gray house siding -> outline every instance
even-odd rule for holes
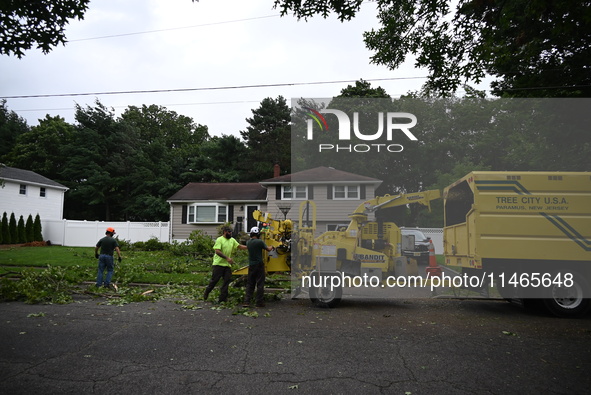
[[[348,224],[350,221],[349,215],[361,204],[365,201],[375,197],[375,185],[371,184],[364,184],[364,194],[360,194],[359,198],[355,199],[332,199],[331,189],[335,184],[324,184],[308,184],[308,188],[313,185],[313,199],[309,199],[315,203],[316,207],[316,233],[319,235],[336,225],[343,224]],[[283,219],[284,215],[279,209],[278,205],[291,206],[287,218],[291,219],[297,225],[299,221],[300,204],[305,200],[301,199],[289,199],[291,200],[278,199],[277,190],[280,190],[281,185],[273,185],[269,187],[269,211],[273,218],[278,219]],[[352,182],[345,185],[356,185]]]
[[[276,173],[275,177],[256,183],[189,183],[168,200],[171,208],[171,240],[186,240],[193,230],[199,229],[211,237],[217,237],[219,224],[199,223],[189,223],[187,214],[183,215],[183,206],[205,204],[232,205],[233,216],[230,222],[237,228],[247,231],[256,223],[252,217],[252,211],[257,208],[264,213],[269,213],[274,220],[291,219],[297,227],[299,220],[300,204],[308,199],[316,204],[316,231],[318,235],[339,225],[350,223],[349,215],[365,201],[374,198],[376,188],[381,184],[381,180],[338,170],[330,167],[318,167],[292,174],[280,176]],[[348,190],[346,194],[355,198],[344,199],[332,194],[335,189],[344,186],[356,186],[357,190]],[[291,188],[291,196],[288,190],[282,192],[283,185]],[[298,187],[306,186],[307,196]]]
[[[193,231],[200,230],[206,235],[212,238],[217,238],[219,235],[219,228],[221,223],[210,224],[196,223],[187,223],[187,205],[195,203],[213,203],[196,201],[194,202],[170,203],[171,214],[170,218],[171,224],[171,240],[181,241],[186,240]],[[235,230],[247,232],[248,224],[246,213],[247,208],[251,206],[263,211],[266,210],[266,204],[259,202],[243,202],[227,204],[233,214],[229,221]]]

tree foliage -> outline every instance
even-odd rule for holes
[[[0,240],[1,238],[1,243],[6,244],[10,244],[10,239],[9,226],[8,217],[6,212],[4,212],[2,218],[1,223],[1,227],[0,229],[1,233]]]
[[[587,0],[512,0],[458,0],[377,0],[379,26],[365,33],[364,38],[367,48],[372,51],[371,62],[396,69],[411,55],[415,57],[415,66],[428,69],[429,74],[425,89],[438,94],[450,94],[469,81],[479,82],[487,73],[497,78],[492,87],[495,95],[517,97],[591,97],[591,75],[589,68],[591,57],[591,6]],[[292,12],[297,18],[308,18],[318,14],[326,18],[332,11],[343,21],[355,17],[360,8],[362,0],[276,0],[275,4],[284,15]]]
[[[588,126],[591,122],[591,115],[588,111],[589,99],[514,99],[484,99],[475,91],[471,97],[436,98],[414,94],[396,100],[373,98],[374,90],[368,85],[366,91],[356,90],[360,97],[349,96],[350,86],[328,103],[316,103],[302,99],[293,114],[294,147],[292,151],[295,172],[318,166],[329,166],[342,170],[375,178],[383,181],[376,191],[377,195],[419,191],[427,189],[441,189],[456,179],[474,170],[515,171],[589,171],[591,167],[591,144],[588,138]],[[378,141],[365,141],[352,133],[350,140],[335,140],[335,132],[340,126],[335,116],[327,114],[328,131],[313,129],[313,140],[306,140],[306,124],[310,117],[310,109],[320,110],[325,107],[344,111],[353,124],[357,113],[361,133],[367,136],[378,130],[379,113],[398,112],[414,114],[419,121],[412,131],[419,140],[413,142],[396,130],[390,142],[403,146],[400,152],[390,153],[383,148],[378,154],[376,149],[366,150],[372,143],[385,143],[384,138]],[[419,206],[414,205],[404,219],[406,225],[428,224],[434,226],[441,216],[419,216]],[[340,150],[328,149],[319,154],[319,144],[340,145]],[[358,152],[348,147],[362,146]]]
[[[31,128],[18,135],[10,153],[6,155],[5,159],[15,167],[31,170],[43,175],[48,178],[55,180],[61,179],[61,174],[66,163],[64,159],[66,156],[64,150],[72,144],[75,134],[75,127],[67,122],[62,118],[58,116],[52,117],[48,115],[43,119],[41,119],[39,125]]]
[[[35,0],[19,1],[9,0],[0,2],[0,54],[15,55],[20,58],[25,55],[25,51],[36,46],[45,53],[49,53],[55,46],[66,43],[65,27],[71,19],[82,19],[91,0]]]
[[[26,237],[26,242],[31,242],[35,241],[34,223],[33,218],[31,214],[29,214],[26,221],[25,225]]]
[[[18,235],[17,223],[16,218],[14,213],[11,213],[10,218],[8,222],[8,227],[9,233],[8,244],[11,244],[18,243],[19,238]]]
[[[16,143],[17,137],[22,134],[28,131],[29,127],[24,119],[20,117],[13,111],[8,110],[6,104],[6,100],[0,100],[0,140],[3,144],[0,144],[0,157],[10,152]]]
[[[249,150],[245,145],[238,137],[231,135],[223,135],[213,137],[201,145],[199,155],[191,158],[188,171],[182,175],[183,179],[194,182],[240,182],[247,179],[247,172],[249,168],[249,162],[245,159],[249,157]]]
[[[32,241],[43,241],[42,230],[42,226],[39,214],[36,214],[34,221],[33,227],[34,231],[34,240]]]
[[[416,93],[393,101],[381,87],[372,87],[369,82],[361,80],[342,89],[338,96],[325,104],[302,98],[291,115],[284,98],[266,98],[254,111],[241,138],[231,135],[209,137],[206,126],[195,124],[191,119],[159,106],[128,107],[121,116],[97,101],[94,106],[77,107],[76,124],[70,125],[59,117],[45,117],[39,124],[16,135],[8,153],[0,159],[9,165],[35,171],[68,187],[65,198],[64,217],[70,219],[100,220],[169,221],[167,199],[189,182],[256,182],[273,177],[273,163],[279,162],[284,174],[321,166],[326,166],[383,180],[377,195],[441,188],[465,171],[484,169],[496,170],[587,171],[591,168],[591,143],[588,138],[588,126],[591,122],[588,99],[485,99],[479,92],[471,91],[467,97],[438,98]],[[350,113],[358,112],[364,134],[374,133],[378,125],[381,112],[410,112],[420,120],[415,129],[419,141],[411,141],[399,131],[395,132],[392,143],[402,143],[404,151],[385,155],[329,153],[318,155],[318,143],[335,144],[333,131],[339,129],[336,117],[326,116],[330,132],[314,131],[313,147],[306,146],[309,109],[320,110],[328,105]],[[407,226],[422,223],[435,225],[438,218],[425,215],[414,207],[404,216]],[[364,144],[368,142],[353,136],[349,144]],[[12,240],[9,234],[1,240]]]
[[[248,181],[258,181],[272,177],[274,165],[278,163],[284,174],[290,172],[291,161],[290,150],[291,145],[290,110],[284,97],[278,95],[277,99],[265,98],[258,109],[252,110],[253,116],[246,120],[249,125],[246,130],[240,132],[249,151],[247,159],[248,167],[246,171]]]

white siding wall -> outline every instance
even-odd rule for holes
[[[27,191],[26,195],[19,194],[21,182],[14,182],[9,180],[5,180],[4,187],[0,188],[0,215],[6,212],[9,218],[13,211],[17,220],[22,215],[25,221],[30,213],[34,218],[38,213],[41,219],[63,219],[64,190],[62,190],[49,187],[45,187],[46,194],[45,198],[40,196],[40,190],[43,186],[21,183],[27,185]]]

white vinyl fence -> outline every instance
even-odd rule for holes
[[[92,221],[62,220],[41,220],[42,228],[42,232],[44,240],[49,240],[52,244],[75,247],[82,246],[94,246],[100,238],[105,236],[106,227],[113,227],[116,232],[115,236],[122,240],[126,240],[131,242],[146,241],[152,238],[156,238],[162,242],[169,242],[169,222],[114,222]]]
[[[107,227],[113,227],[116,232],[116,236],[121,240],[126,240],[131,242],[146,241],[152,238],[156,238],[162,242],[169,242],[169,222],[114,222],[92,221],[60,220],[41,220],[42,226],[42,231],[44,240],[49,240],[53,244],[68,246],[94,246],[99,239],[104,236]],[[439,228],[419,228],[426,236],[432,239],[435,249],[435,254],[443,254],[443,229]]]

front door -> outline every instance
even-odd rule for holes
[[[254,205],[250,206],[250,205],[246,207],[246,227],[245,231],[248,233],[252,227],[257,226],[257,222],[253,217],[253,212],[259,209],[259,205]]]

